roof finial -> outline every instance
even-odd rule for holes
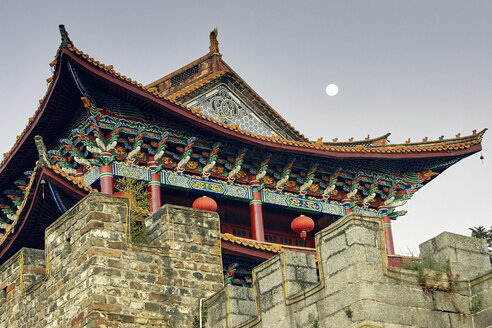
[[[72,43],[68,36],[68,32],[65,30],[65,26],[62,24],[60,25],[59,26],[60,34],[61,36],[62,46],[67,46],[68,44],[72,44]]]
[[[217,28],[214,28],[214,30],[210,32],[210,48],[209,46],[210,53],[219,53],[219,43],[217,39],[218,32]]]

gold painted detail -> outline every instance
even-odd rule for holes
[[[309,191],[315,193],[319,191],[320,189],[320,188],[319,184],[313,184],[309,187]]]
[[[212,167],[212,172],[215,174],[219,175],[223,174],[225,170],[224,166],[220,165],[218,165],[213,168]]]
[[[223,193],[224,191],[224,186],[219,184],[212,183],[208,183],[203,181],[196,180],[192,180],[191,182],[191,186],[195,189],[204,190],[209,190],[218,193]]]
[[[242,171],[239,171],[236,176],[238,178],[236,179],[242,180],[246,178],[247,176],[246,172]]]
[[[288,180],[286,183],[286,187],[289,188],[295,188],[296,186],[296,182],[293,180]]]
[[[125,147],[122,146],[118,146],[114,148],[114,152],[118,155],[124,155],[126,154],[126,150]]]
[[[290,197],[289,196],[288,201],[289,206],[296,207],[306,208],[318,211],[322,210],[321,209],[320,203],[301,199]]]
[[[162,162],[166,165],[171,165],[175,163],[175,161],[171,158],[167,156],[165,156],[162,158]]]
[[[186,165],[187,168],[193,170],[197,169],[199,165],[199,163],[195,161],[189,161]]]

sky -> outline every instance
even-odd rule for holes
[[[60,43],[58,24],[64,24],[75,46],[106,65],[114,65],[115,70],[145,85],[181,67],[208,52],[209,32],[217,26],[222,58],[263,98],[290,123],[310,139],[358,140],[391,132],[390,142],[418,141],[425,137],[434,140],[442,136],[452,138],[458,133],[469,136],[474,129],[492,128],[492,2],[487,0],[399,1],[287,1],[115,1],[29,1],[1,0],[0,5],[0,112],[0,154],[9,151],[47,90],[46,79],[51,76],[50,64]],[[492,225],[491,192],[489,188],[492,181],[492,138],[490,130],[483,139],[483,162],[479,153],[470,156],[447,170],[422,189],[401,209],[409,212],[392,223],[396,253],[417,255],[419,244],[445,231],[469,235],[468,227]],[[330,97],[323,91],[330,82],[337,84],[340,90],[337,96]]]

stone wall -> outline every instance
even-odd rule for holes
[[[416,271],[387,267],[383,227],[380,219],[351,214],[316,235],[317,248],[319,261],[317,266],[313,257],[302,253],[284,252],[256,267],[253,272],[254,288],[250,289],[236,286],[227,286],[204,302],[208,308],[207,327],[283,327],[444,327],[487,327],[492,325],[492,273],[485,242],[469,237],[445,233],[421,245],[421,252],[432,252],[436,258],[448,259],[452,274],[437,274],[431,270],[426,270],[420,274]]]
[[[51,225],[45,232],[45,250],[23,249],[0,267],[0,327],[30,328],[35,327],[121,327],[191,327],[198,314],[199,298],[209,297],[205,302],[208,312],[206,327],[422,327],[486,327],[492,324],[492,275],[485,242],[477,239],[445,233],[421,245],[421,252],[432,253],[435,257],[449,260],[452,275],[437,275],[433,271],[425,272],[425,280],[415,271],[387,267],[383,229],[381,219],[351,214],[316,235],[318,261],[312,255],[295,252],[284,252],[254,268],[254,288],[231,286],[222,287],[222,269],[219,234],[219,219],[216,213],[166,205],[146,219],[147,244],[133,244],[129,235],[128,199],[100,194],[90,194]]]
[[[90,194],[51,225],[45,232],[45,250],[23,249],[0,267],[0,327],[57,327],[191,327],[197,313],[199,299],[221,289],[223,281],[220,248],[218,215],[214,213],[167,205],[145,220],[149,231],[147,244],[136,244],[131,242],[129,234],[128,199],[98,194]]]

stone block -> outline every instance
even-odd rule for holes
[[[207,234],[194,228],[187,233],[205,241],[202,245],[193,244],[197,262],[189,262],[181,269],[188,274],[187,287],[178,288],[178,273],[172,265],[177,258],[186,261],[193,256],[178,252],[159,252],[159,248],[146,248],[146,244],[129,245],[125,231],[127,202],[115,197],[98,194],[91,194],[49,226],[47,234],[47,258],[46,269],[50,271],[44,276],[44,250],[25,250],[22,276],[25,287],[32,284],[38,276],[43,278],[27,293],[17,292],[20,284],[19,273],[20,267],[18,254],[9,264],[0,267],[0,283],[5,286],[5,301],[9,306],[0,306],[0,326],[25,327],[69,327],[73,324],[90,327],[97,326],[103,321],[112,326],[116,321],[108,319],[89,320],[96,310],[102,314],[110,312],[125,318],[122,328],[128,327],[138,316],[153,318],[158,321],[164,317],[171,318],[184,327],[191,326],[198,304],[199,298],[213,293],[220,284],[221,270],[218,257],[219,242],[217,233],[210,239]],[[218,226],[217,216],[193,214],[205,226]],[[191,211],[169,208],[169,213],[179,228],[180,222],[176,219],[186,217]],[[169,229],[159,224],[165,221],[162,217],[155,218],[155,234],[168,236]],[[181,245],[176,240],[176,248],[190,249],[190,244]],[[206,261],[211,254],[216,254],[213,261]]]
[[[255,268],[253,272],[260,293],[268,292],[274,288],[283,284],[283,279],[282,268],[280,264],[280,260],[277,256],[273,261],[269,261],[267,264],[263,264]]]
[[[321,247],[322,244],[321,260],[324,261],[336,254],[340,253],[340,252],[348,247],[345,236],[341,231],[337,235],[333,235],[321,236],[319,246]]]
[[[368,227],[362,226],[353,225],[345,230],[345,234],[348,247],[355,243],[372,246],[376,246],[376,242],[377,236],[376,231],[366,228]]]
[[[473,315],[473,318],[475,325],[476,328],[482,328],[491,327],[492,323],[492,307],[489,307]]]
[[[46,272],[44,276],[44,250],[25,250],[23,265],[19,253],[0,267],[0,326],[25,327],[117,326],[124,328],[165,324],[169,318],[174,327],[189,327],[198,319],[200,298],[211,296],[204,302],[208,307],[207,327],[237,327],[248,321],[247,327],[314,327],[363,327],[374,326],[394,328],[411,327],[472,327],[472,317],[476,328],[490,326],[492,311],[492,281],[486,274],[470,283],[470,289],[464,287],[463,292],[452,294],[437,291],[426,295],[404,272],[388,274],[384,269],[380,252],[379,219],[364,218],[353,215],[318,235],[323,283],[304,294],[307,289],[317,283],[314,256],[302,253],[288,252],[278,255],[257,267],[254,272],[256,289],[234,286],[221,287],[220,244],[217,232],[218,218],[216,214],[175,206],[165,206],[146,220],[151,244],[132,245],[125,237],[125,203],[114,197],[96,194],[87,197],[49,227]],[[482,263],[483,249],[475,240],[468,244],[469,238],[445,233],[423,247],[441,255],[449,255],[452,266],[465,262],[468,273],[486,266]],[[480,310],[472,316],[469,312],[469,293],[483,298]],[[257,319],[256,294],[262,311],[261,320]],[[35,286],[27,292],[21,293],[21,284]],[[175,235],[169,236],[168,221],[174,226]],[[346,309],[352,310],[352,319],[347,314]],[[31,283],[40,277],[39,285]],[[169,242],[174,236],[174,248]]]
[[[425,242],[419,246],[421,254],[429,254],[437,260],[449,260],[452,274],[459,275],[460,279],[472,279],[490,270],[490,263],[487,246],[485,240],[464,236],[448,232],[444,232],[439,235]]]
[[[301,309],[303,310],[293,313],[292,314],[295,323],[295,327],[312,327],[316,321],[317,323],[318,321],[318,309],[315,303],[311,305],[303,308]]]
[[[457,314],[462,314],[469,313],[470,298],[469,297],[453,293],[443,292],[435,292],[431,295],[433,302],[432,310],[436,311],[440,311],[452,313],[453,312]]]

